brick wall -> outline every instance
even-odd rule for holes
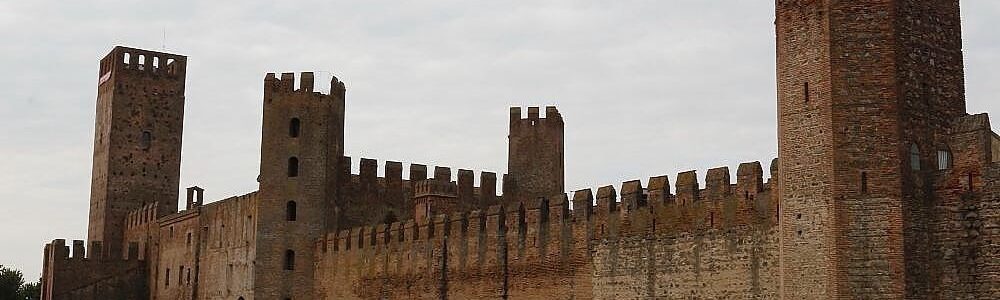
[[[160,215],[176,212],[179,182],[181,142],[183,124],[186,57],[177,55],[116,46],[101,62],[98,92],[89,233],[89,241],[104,241],[108,244],[119,244],[123,242],[124,220],[127,213],[149,203],[158,203]]]
[[[424,223],[412,220],[384,225],[361,227],[329,234],[317,243],[316,297],[342,299],[440,299],[443,295],[455,299],[500,298],[523,299],[562,299],[674,297],[735,297],[744,293],[759,298],[775,298],[777,291],[777,203],[771,190],[763,181],[759,162],[741,165],[736,185],[730,184],[728,168],[710,170],[705,190],[698,188],[698,182],[678,182],[677,191],[690,191],[694,194],[672,195],[666,176],[651,178],[649,188],[643,188],[637,180],[624,183],[620,195],[610,186],[599,189],[596,208],[590,189],[576,192],[571,204],[563,195],[519,203],[515,206],[495,206],[465,214],[438,215]],[[687,196],[691,202],[683,203],[675,200]]]

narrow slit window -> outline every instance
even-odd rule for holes
[[[289,130],[289,136],[293,138],[295,138],[299,137],[300,133],[300,128],[301,124],[300,119],[296,118],[292,118],[290,121]]]
[[[294,270],[295,266],[295,252],[292,250],[286,250],[285,253],[285,262],[284,269],[287,270]]]
[[[909,153],[911,170],[915,171],[919,171],[921,169],[920,154],[919,147],[915,144],[911,144],[910,151]]]
[[[296,221],[297,217],[297,205],[295,201],[288,201],[286,204],[286,221]]]
[[[863,194],[867,194],[868,192],[868,179],[867,172],[862,172],[861,175],[861,191]]]
[[[164,280],[165,286],[169,286],[170,284],[170,269],[168,268],[166,269],[165,278],[165,282]]]
[[[803,85],[803,92],[804,100],[805,102],[809,102],[811,99],[810,93],[810,89],[809,82],[805,82]]]
[[[974,190],[974,177],[973,173],[969,172],[967,176],[968,187],[967,187],[970,192]]]
[[[288,170],[287,168],[288,177],[297,177],[299,173],[299,160],[295,157],[290,157],[288,160]]]

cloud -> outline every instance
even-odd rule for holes
[[[0,145],[0,195],[4,200],[6,216],[0,219],[0,240],[9,241],[0,251],[0,263],[23,267],[30,278],[39,275],[42,243],[53,238],[84,239],[86,232],[98,60],[116,44],[165,50],[189,56],[181,186],[203,185],[210,200],[255,190],[259,161],[262,80],[265,72],[325,71],[348,82],[347,155],[501,172],[505,171],[507,108],[513,105],[558,105],[566,120],[567,189],[574,190],[693,169],[701,170],[760,159],[766,166],[776,154],[773,7],[760,1],[548,1],[514,2],[446,1],[88,1],[84,2],[0,1],[0,63],[5,71],[0,77],[0,126],[4,131]],[[966,1],[964,7],[969,111],[999,111],[996,65],[1000,39],[991,31],[1000,12],[1000,3]]]

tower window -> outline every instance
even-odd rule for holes
[[[868,179],[867,172],[862,172],[861,175],[861,191],[863,194],[867,194],[868,192]]]
[[[287,270],[294,270],[295,264],[295,252],[292,250],[286,250],[285,252],[284,269]]]
[[[141,133],[140,142],[140,148],[143,150],[148,150],[151,146],[152,139],[151,132],[149,131],[144,131]]]
[[[810,100],[810,87],[808,82],[805,82],[803,85],[803,90],[804,102],[809,102]]]
[[[937,155],[938,161],[938,170],[943,170],[950,169],[952,166],[952,159],[950,151],[946,150],[939,150]]]
[[[910,151],[909,153],[911,170],[918,171],[921,169],[920,158],[920,154],[919,147],[915,144],[911,144]]]
[[[286,204],[286,221],[296,221],[297,217],[297,205],[295,201],[288,201]]]
[[[288,172],[288,177],[297,177],[299,172],[299,160],[295,157],[290,157],[288,160],[288,167],[287,174]]]
[[[290,137],[295,138],[299,137],[300,133],[300,119],[296,118],[292,118],[290,122],[289,129],[289,135]]]
[[[170,284],[170,269],[168,268],[166,269],[165,278],[165,286],[169,286]]]
[[[123,54],[123,63],[126,64],[130,64],[131,54],[127,52]]]

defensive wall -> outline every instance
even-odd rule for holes
[[[414,204],[415,188],[421,181],[432,180],[448,185],[447,190],[453,191],[457,200],[461,205],[452,209],[463,211],[485,208],[491,205],[499,204],[500,198],[497,194],[497,173],[484,171],[480,172],[479,187],[475,183],[475,172],[467,169],[458,169],[453,181],[453,170],[449,167],[410,163],[406,169],[407,179],[403,178],[404,170],[403,163],[396,161],[384,161],[382,165],[384,176],[378,176],[379,161],[375,159],[359,158],[359,168],[357,174],[351,171],[351,157],[343,157],[341,171],[345,173],[341,178],[346,178],[338,192],[338,201],[337,206],[341,208],[342,219],[340,228],[386,223],[414,218]],[[428,178],[428,170],[433,171]]]
[[[138,245],[132,243],[126,250],[116,245],[105,248],[102,243],[97,241],[91,242],[89,252],[83,240],[74,240],[71,247],[62,239],[57,239],[45,245],[44,252],[44,264],[41,282],[41,289],[44,294],[56,299],[138,299],[146,297],[150,291],[146,283],[146,263],[139,258]]]
[[[576,191],[571,199],[562,195],[515,203],[507,203],[469,212],[439,215],[425,222],[410,220],[382,225],[357,227],[328,234],[316,244],[317,270],[316,297],[339,299],[467,299],[490,298],[537,299],[601,299],[663,297],[682,298],[775,298],[777,291],[777,201],[770,182],[764,183],[760,162],[742,164],[738,170],[736,184],[731,184],[729,168],[709,169],[702,189],[694,171],[679,174],[672,194],[667,176],[650,178],[645,189],[638,180],[622,183],[619,193],[612,185],[597,189],[596,198],[591,189]]]

